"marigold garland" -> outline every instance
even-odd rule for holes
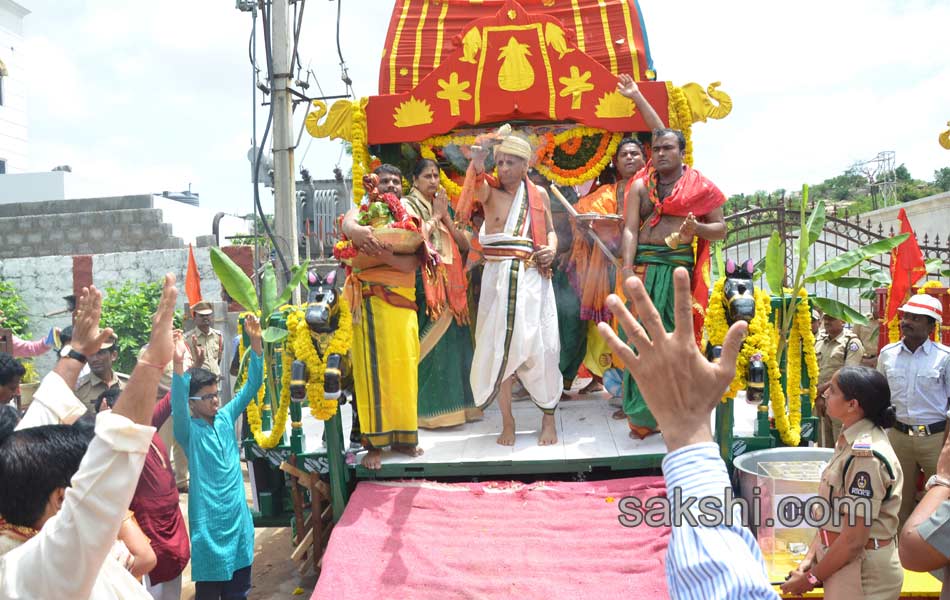
[[[450,144],[454,144],[460,146],[473,144],[475,140],[475,135],[461,135],[457,136],[445,135],[440,136],[434,136],[427,139],[420,143],[420,152],[422,157],[433,160],[437,160],[433,147],[443,147]],[[440,177],[440,182],[448,194],[451,200],[455,201],[459,198],[461,191],[461,186],[454,181],[441,169],[439,169]]]
[[[368,100],[364,98],[353,102],[350,140],[352,151],[352,182],[361,182],[365,173],[369,170],[371,159],[367,147],[367,122],[365,108]],[[359,204],[365,192],[361,185],[355,184],[353,188],[353,204]]]
[[[693,148],[691,136],[691,131],[692,117],[688,101],[681,88],[674,85],[670,82],[666,82],[669,100],[669,123],[671,128],[681,130],[684,136],[686,144],[684,156],[684,163],[690,166],[693,166]]]
[[[927,293],[923,290],[930,289],[939,289],[944,287],[942,283],[936,280],[928,280],[918,288],[918,293]],[[942,323],[938,323],[934,328],[931,337],[932,340],[936,342],[940,342],[941,336],[940,330],[941,332]],[[950,293],[949,289],[947,293]]]
[[[247,406],[248,423],[256,443],[266,449],[275,447],[283,438],[289,413],[291,368],[294,360],[303,360],[307,366],[308,378],[306,386],[311,413],[316,419],[327,420],[338,411],[338,401],[324,398],[323,386],[326,364],[316,351],[311,338],[310,330],[305,321],[305,306],[292,306],[286,305],[280,308],[284,314],[289,334],[282,345],[281,364],[280,400],[270,433],[263,433],[261,412],[269,409],[269,404],[264,402],[266,387],[263,383],[256,399],[251,401]],[[338,354],[346,358],[350,350],[352,339],[352,317],[345,298],[339,297],[339,323],[323,356]],[[243,369],[239,376],[239,382],[246,381],[246,374]],[[244,345],[242,339],[239,347],[243,353]],[[243,333],[239,323],[239,336]]]
[[[790,418],[796,419],[800,428],[801,414],[801,395],[802,356],[804,350],[805,365],[809,380],[809,387],[806,391],[812,407],[817,396],[818,368],[814,335],[811,330],[811,310],[807,292],[803,287],[799,292],[799,300],[789,336],[787,348],[786,367],[787,379],[786,392],[788,400]],[[788,289],[785,293],[789,294],[793,291]]]
[[[554,135],[551,150],[536,166],[537,170],[548,179],[557,184],[571,186],[580,184],[593,179],[606,167],[616,154],[618,145],[622,138],[622,133],[610,133],[600,129],[582,126],[573,128]],[[580,139],[596,135],[601,137],[596,150],[586,163],[574,169],[563,169],[557,166],[553,158],[554,148],[568,141],[576,138]]]
[[[755,292],[756,308],[755,314],[749,326],[747,337],[739,353],[735,377],[723,397],[723,401],[735,398],[737,392],[747,388],[747,374],[749,364],[755,355],[768,364],[768,358],[772,353],[771,327],[768,322],[771,309],[769,294],[756,288]],[[719,279],[714,285],[704,321],[709,343],[714,346],[722,346],[729,327],[725,312],[724,279]]]

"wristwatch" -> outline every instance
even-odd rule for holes
[[[810,569],[806,574],[806,578],[810,585],[814,587],[820,587],[823,583],[816,577]]]
[[[87,363],[87,357],[81,353],[72,348],[72,346],[67,344],[61,350],[59,355],[63,358],[70,358],[75,360],[83,364]]]
[[[929,491],[933,487],[938,485],[950,488],[950,480],[947,479],[936,474],[933,474],[928,480],[925,485],[925,491]]]

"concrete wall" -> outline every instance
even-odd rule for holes
[[[44,336],[50,327],[64,327],[70,324],[70,315],[64,314],[47,318],[44,314],[65,308],[63,297],[72,293],[73,277],[72,271],[73,263],[71,256],[44,256],[46,257],[6,259],[0,261],[0,277],[12,283],[26,304],[30,321],[30,329],[33,339]],[[125,282],[159,282],[166,272],[175,273],[179,283],[179,307],[184,308],[184,278],[187,265],[187,249],[118,253],[97,255],[93,257],[93,283],[98,287],[103,288],[120,285]],[[220,285],[211,268],[208,248],[195,248],[195,256],[201,278],[203,298],[213,301],[220,299]],[[37,360],[37,366],[42,374],[52,368],[55,358],[51,352]]]
[[[866,220],[870,220],[875,229],[880,222],[886,232],[893,226],[895,233],[899,232],[900,225],[898,219],[899,210],[903,207],[921,245],[925,235],[929,238],[929,242],[932,246],[934,238],[938,235],[943,246],[950,237],[950,191],[894,206],[881,209],[861,215],[862,225]]]

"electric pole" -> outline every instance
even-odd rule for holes
[[[291,79],[292,61],[291,52],[292,44],[289,22],[289,0],[272,0],[271,33],[273,57],[272,92],[274,127],[273,145],[275,208],[275,224],[277,243],[287,262],[288,267],[299,265],[295,181],[291,98],[288,89]],[[299,289],[293,291],[293,304],[300,304]],[[289,273],[280,273],[280,281],[286,285]]]

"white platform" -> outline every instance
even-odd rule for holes
[[[555,415],[559,443],[549,446],[539,446],[537,442],[542,412],[528,400],[515,401],[513,411],[517,427],[515,446],[501,446],[495,442],[501,430],[501,414],[496,402],[485,411],[484,420],[453,427],[434,430],[419,429],[419,446],[425,451],[421,456],[411,457],[387,450],[383,452],[383,464],[430,464],[439,463],[597,459],[639,455],[664,454],[667,450],[661,434],[652,435],[643,440],[630,438],[626,420],[610,418],[620,405],[620,399],[610,399],[605,391],[584,396],[576,392],[590,380],[579,380],[570,394],[571,400],[561,402]],[[735,435],[740,436],[752,435],[757,408],[744,402],[744,393],[734,403]],[[322,439],[323,422],[315,419],[304,409],[305,454],[324,450]],[[345,444],[349,444],[352,408],[348,403],[341,408]],[[358,461],[366,451],[353,448],[352,452]],[[712,426],[715,431],[714,412]]]

